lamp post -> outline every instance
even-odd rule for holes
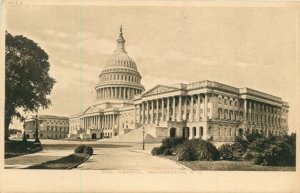
[[[25,121],[24,119],[23,127],[23,131],[24,129],[23,134],[23,142],[24,142],[28,141],[26,139],[26,134],[25,127],[26,129]]]
[[[145,150],[145,145],[144,136],[145,132],[144,129],[144,125],[143,128],[143,132],[142,130],[143,137],[142,135],[143,141],[142,139],[143,146],[143,150]]]
[[[26,142],[27,141],[26,136],[26,126],[25,122],[27,118],[27,116],[22,118],[23,122],[23,131],[24,129],[23,134],[23,142]]]
[[[38,124],[39,118],[38,120],[38,116],[36,113],[35,122],[36,126],[35,135],[35,143],[40,143],[39,137],[39,133],[38,129],[39,123]]]

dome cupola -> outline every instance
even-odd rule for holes
[[[125,49],[125,40],[123,36],[122,27],[121,25],[119,36],[117,40],[117,48],[109,58],[107,61],[105,66],[99,76],[99,83],[96,87],[97,95],[97,100],[105,101],[109,100],[113,100],[124,101],[132,100],[135,95],[139,94],[144,91],[144,87],[141,84],[141,76],[138,71],[137,66],[134,60],[130,57],[128,55]]]

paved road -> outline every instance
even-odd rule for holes
[[[89,158],[91,159],[74,169],[88,169],[111,170],[185,170],[185,167],[165,158],[161,158],[156,156],[152,156],[150,152],[152,148],[160,144],[146,144],[146,150],[141,150],[143,145],[136,143],[102,143],[98,141],[84,142],[80,142],[56,140],[44,140],[42,142],[44,149],[43,151],[37,153],[6,159],[5,160],[5,168],[17,169],[21,168],[25,168],[29,166],[38,164],[43,163],[47,161],[54,160],[59,158],[70,154],[74,152],[75,147],[81,144],[86,144],[92,146],[94,150],[94,155]]]
[[[146,150],[145,151],[141,150],[135,150],[131,148],[97,148],[93,150],[95,155],[94,155],[86,162],[80,165],[77,169],[88,169],[111,170],[185,170],[186,168],[181,165],[177,164],[177,163],[167,159],[153,156]]]

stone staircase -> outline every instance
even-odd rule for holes
[[[143,126],[140,127],[124,134],[119,135],[111,138],[102,139],[99,141],[106,142],[129,142],[142,143],[143,139]],[[144,128],[145,132],[145,142],[150,143],[161,142],[162,140],[162,138],[156,138],[148,132],[146,131],[149,131],[149,128]]]

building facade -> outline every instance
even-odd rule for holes
[[[119,37],[117,40],[117,48],[102,71],[99,76],[99,83],[95,87],[97,94],[95,104],[89,107],[82,113],[70,116],[70,128],[69,137],[73,136],[83,138],[108,138],[120,135],[124,135],[135,130],[143,128],[147,134],[157,139],[162,139],[166,137],[183,136],[190,138],[196,138],[209,139],[213,141],[233,141],[236,135],[243,135],[243,133],[257,131],[269,136],[270,134],[279,135],[288,132],[288,103],[275,96],[248,88],[236,88],[231,86],[208,80],[187,84],[178,84],[170,86],[158,85],[146,92],[144,88],[141,84],[142,77],[138,71],[136,63],[128,55],[125,49],[125,41],[121,28]]]
[[[69,118],[67,117],[58,116],[46,115],[39,115],[38,118],[38,124],[39,138],[44,139],[61,139],[66,138],[68,137],[69,129]],[[29,139],[34,139],[35,137],[36,123],[35,118],[34,116],[25,121],[25,126],[26,138]]]

